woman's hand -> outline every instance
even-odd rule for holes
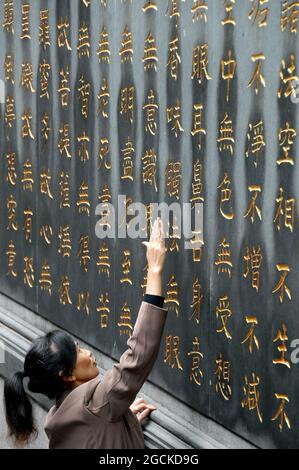
[[[164,232],[163,223],[161,219],[158,217],[153,226],[149,242],[142,242],[147,248],[147,253],[148,269],[153,273],[161,274],[163,271],[165,260],[166,251],[165,242],[165,236]]]
[[[130,409],[133,413],[138,419],[141,424],[142,424],[151,412],[157,409],[155,406],[145,402],[143,398],[138,398],[130,407]]]

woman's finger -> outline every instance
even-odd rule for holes
[[[144,399],[143,398],[139,398],[135,400],[134,404],[137,403],[135,404],[140,403],[144,403]]]
[[[151,410],[147,409],[143,411],[138,417],[139,422],[142,423],[145,419],[150,413]]]
[[[154,242],[157,238],[158,232],[158,221],[157,219],[154,223],[151,234],[150,238],[150,242]]]
[[[159,219],[155,220],[155,221],[151,235],[151,237],[150,241],[154,243],[158,241],[159,239],[160,234],[159,233]]]
[[[134,411],[135,413],[143,411],[145,409],[150,409],[148,410],[152,411],[156,410],[156,407],[153,405],[148,404],[144,403],[142,403],[134,405]]]
[[[165,239],[165,235],[164,226],[162,219],[160,219],[160,230],[161,236],[164,240]]]

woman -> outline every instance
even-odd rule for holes
[[[166,249],[162,221],[158,218],[154,224],[149,242],[142,242],[147,248],[148,271],[146,293],[140,308],[132,336],[127,342],[128,348],[117,363],[104,375],[103,381],[99,380],[99,369],[91,352],[82,348],[67,334],[61,331],[54,331],[36,340],[26,356],[23,371],[6,380],[4,393],[7,423],[10,434],[18,443],[25,443],[36,434],[32,412],[32,407],[23,385],[24,376],[29,378],[28,388],[32,392],[43,394],[56,402],[47,415],[45,427],[51,449],[79,448],[92,449],[132,449],[145,448],[141,422],[155,407],[141,400],[134,402],[137,394],[151,371],[157,357],[167,313],[163,307],[162,286],[162,273],[164,265]]]

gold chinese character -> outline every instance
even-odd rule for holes
[[[12,55],[6,54],[5,58],[4,67],[5,79],[6,81],[10,81],[13,85],[14,83],[14,59]]]
[[[230,96],[230,84],[231,82],[235,77],[236,68],[237,64],[236,60],[232,58],[232,52],[230,49],[228,52],[228,56],[227,60],[221,60],[221,67],[222,79],[226,81],[227,82],[227,86],[226,101],[229,102]]]
[[[288,341],[287,330],[286,326],[283,323],[282,327],[282,331],[279,329],[277,334],[273,341],[273,343],[275,343],[279,340],[282,344],[277,347],[277,348],[280,354],[281,352],[281,356],[279,359],[275,359],[271,362],[276,365],[278,364],[286,366],[287,368],[291,368],[291,364],[290,363],[285,357],[287,350],[286,341]]]
[[[135,87],[133,86],[131,87],[126,87],[121,89],[120,110],[120,114],[131,121],[132,124],[134,121],[134,114],[135,108],[134,104],[135,98]]]
[[[253,351],[253,344],[254,342],[258,351],[259,349],[259,342],[257,338],[254,333],[255,333],[255,328],[257,324],[258,326],[258,321],[256,317],[252,316],[247,316],[245,317],[247,325],[250,325],[250,328],[245,338],[241,343],[242,344],[246,344],[244,343],[249,342],[249,350],[251,355]]]
[[[79,146],[78,155],[82,163],[86,163],[89,159],[88,142],[89,144],[90,140],[88,134],[87,136],[85,131],[83,131],[83,133],[77,137],[77,140],[80,145]]]
[[[123,157],[123,174],[121,175],[121,179],[123,180],[128,179],[126,180],[134,181],[133,170],[133,164],[132,157],[135,153],[135,149],[131,140],[129,136],[125,146],[125,148],[121,150]]]
[[[72,302],[70,296],[70,282],[68,276],[64,276],[61,278],[61,282],[59,290],[60,295],[59,300],[62,305],[72,304]]]
[[[226,239],[224,238],[219,245],[221,249],[219,253],[218,254],[218,260],[215,261],[215,265],[218,266],[218,274],[223,273],[228,274],[230,279],[231,278],[232,272],[233,262],[232,264],[231,256],[230,243],[226,242]]]
[[[120,335],[126,335],[130,337],[132,334],[133,328],[131,315],[131,311],[128,305],[127,300],[123,305],[121,311],[120,320],[117,325],[120,329],[119,331]]]
[[[220,124],[219,137],[217,141],[219,144],[219,150],[222,154],[222,152],[228,150],[233,156],[234,152],[234,146],[235,142],[234,135],[234,131],[232,123],[232,121],[229,117],[228,113],[226,111],[225,114],[224,118],[221,122]]]
[[[153,148],[149,150],[148,149],[143,157],[142,155],[142,165],[143,163],[142,170],[143,184],[148,183],[152,186],[153,186],[156,192],[158,191],[157,186],[156,180],[157,162],[157,156]]]
[[[158,9],[157,5],[155,0],[146,0],[148,1],[144,4],[143,8],[143,12],[145,13],[151,10],[157,11]]]
[[[72,303],[70,296],[70,283],[69,278],[68,276],[64,276],[62,277],[61,278],[61,282],[59,290],[60,296],[60,303],[63,305],[73,304]]]
[[[41,62],[39,66],[40,76],[40,87],[41,89],[40,98],[44,98],[45,96],[49,101],[50,96],[49,95],[49,72],[51,68],[50,64],[45,61],[45,58],[42,64]]]
[[[63,19],[61,16],[59,24],[57,24],[58,33],[57,37],[57,41],[59,48],[66,47],[68,51],[71,51],[72,49],[69,42],[68,36],[69,26],[70,26],[68,18]]]
[[[104,77],[101,86],[101,91],[98,95],[97,97],[99,101],[98,115],[101,114],[103,118],[108,118],[109,116],[108,110],[109,104],[110,95],[109,90],[109,86],[107,81]]]
[[[47,112],[44,112],[42,117],[41,126],[41,133],[42,137],[43,145],[46,145],[47,144],[49,140],[50,134],[51,129],[49,125],[49,116]]]
[[[69,225],[64,226],[64,227],[60,225],[59,228],[59,236],[58,234],[59,242],[58,253],[62,255],[64,257],[70,257],[72,246],[71,242],[70,229]]]
[[[103,163],[106,170],[111,170],[112,166],[111,159],[109,162],[108,158],[110,153],[110,148],[109,139],[105,137],[102,137],[100,141],[100,145],[98,155],[99,164],[98,169],[101,169]]]
[[[203,192],[203,185],[202,180],[203,166],[198,159],[197,159],[193,165],[193,171],[192,192],[192,196],[190,200],[191,204],[192,204],[192,208],[194,208],[196,203],[198,204],[204,202],[204,198],[202,194]]]
[[[32,118],[31,110],[25,110],[23,115],[22,116],[22,121],[23,123],[21,132],[22,138],[29,137],[33,140],[35,139],[31,126],[31,122]]]
[[[223,398],[227,401],[229,400],[232,394],[232,389],[230,385],[230,362],[228,361],[224,361],[221,353],[219,353],[219,355],[216,361],[217,367],[215,374],[217,376],[216,387],[216,393],[220,392]]]
[[[223,20],[221,22],[223,26],[231,24],[230,25],[236,26],[236,22],[233,17],[233,9],[235,5],[235,0],[224,0],[224,4],[226,13],[226,18]]]
[[[121,62],[132,62],[133,60],[133,43],[132,34],[127,25],[126,24],[124,31],[123,31],[121,47],[119,53],[119,54],[121,58]]]
[[[51,296],[52,292],[52,286],[53,282],[52,281],[51,270],[49,265],[45,259],[44,261],[39,281],[40,288]]]
[[[278,92],[278,98],[281,99],[283,95],[287,99],[291,94],[295,99],[297,95],[296,90],[296,84],[299,80],[299,76],[296,73],[296,69],[295,56],[292,52],[290,55],[290,62],[288,67],[284,58],[281,62],[282,66],[280,74],[281,84],[280,88]]]
[[[251,284],[252,288],[259,292],[260,282],[260,272],[261,266],[263,259],[261,252],[261,246],[255,247],[251,250],[247,247],[246,252],[244,256],[245,264],[245,272],[242,276],[246,279],[251,271]]]
[[[280,187],[280,194],[276,200],[277,204],[277,210],[275,215],[274,222],[276,225],[278,231],[282,230],[281,229],[281,218],[284,217],[284,226],[292,232],[294,231],[295,213],[296,201],[294,198],[286,199],[283,197],[284,189]]]
[[[225,173],[224,176],[223,180],[219,186],[218,185],[217,189],[221,189],[220,204],[220,210],[221,214],[225,219],[229,220],[233,220],[235,215],[233,212],[231,205],[227,203],[231,202],[232,191],[230,188],[231,182],[229,177],[227,173]],[[226,212],[226,207],[224,206],[228,206]]]
[[[109,185],[104,185],[102,191],[102,192],[98,197],[99,202],[100,200],[101,208],[101,216],[102,216],[99,222],[98,223],[100,226],[105,228],[105,230],[111,228],[110,220],[111,210],[110,206],[110,202],[112,198],[110,190],[108,186]]]
[[[23,269],[24,275],[24,284],[31,288],[33,288],[35,278],[34,273],[33,262],[33,258],[25,257],[24,258],[24,271]]]
[[[176,368],[180,370],[183,370],[179,357],[180,353],[179,349],[180,345],[180,338],[177,336],[175,336],[170,335],[166,337],[166,350],[164,358],[164,363],[167,364],[172,367],[172,369]]]
[[[167,285],[168,286],[165,300],[165,304],[169,306],[169,310],[174,310],[176,314],[177,318],[179,315],[179,308],[180,304],[178,296],[179,296],[178,289],[178,284],[176,280],[174,275],[171,275],[170,279]]]
[[[131,254],[129,250],[124,250],[123,253],[124,259],[121,266],[122,266],[122,272],[123,276],[120,280],[121,285],[122,284],[127,283],[131,285],[133,285],[133,283],[130,277],[131,265],[131,258],[130,260]]]
[[[206,135],[206,131],[203,127],[202,121],[203,117],[203,105],[201,104],[194,104],[193,124],[193,128],[191,132],[191,134],[194,138],[194,136],[199,136],[198,146],[199,150],[201,150],[202,144],[202,135]]]
[[[294,161],[293,157],[289,154],[291,148],[294,144],[294,139],[297,135],[297,133],[295,129],[290,127],[290,125],[288,121],[287,121],[285,125],[285,128],[280,128],[279,135],[280,148],[281,146],[282,148],[284,153],[283,157],[280,158],[276,161],[279,166],[283,164],[289,164],[294,167]]]
[[[248,144],[248,148],[246,152],[246,156],[248,159],[250,155],[255,156],[254,166],[257,168],[259,164],[260,154],[262,148],[266,146],[264,135],[264,125],[263,120],[253,125],[253,124],[249,123],[249,129],[247,135]]]
[[[279,408],[277,412],[271,419],[271,421],[276,421],[279,417],[279,426],[280,432],[283,432],[284,422],[286,423],[289,429],[291,429],[291,425],[290,420],[285,411],[284,410],[286,404],[290,402],[290,401],[287,395],[283,394],[279,394],[275,393],[275,397],[279,400],[281,400],[281,402]]]
[[[219,298],[218,306],[216,308],[216,314],[217,320],[220,316],[221,324],[221,329],[216,329],[217,333],[224,333],[227,339],[232,339],[231,333],[229,331],[227,325],[228,320],[232,315],[232,311],[230,307],[230,304],[228,296],[223,296],[225,297]]]
[[[155,39],[151,33],[150,31],[145,41],[144,54],[144,56],[142,60],[144,65],[144,70],[149,70],[153,69],[153,70],[157,71],[157,65],[158,61],[157,48]]]
[[[63,67],[60,71],[60,81],[58,91],[60,98],[60,102],[62,107],[67,107],[69,103],[70,95],[71,91],[70,87],[69,76],[70,72],[68,67],[67,66],[64,70]]]
[[[104,293],[106,294],[101,294],[99,298],[99,305],[97,308],[98,313],[99,311],[100,317],[100,322],[101,328],[107,328],[108,326],[108,322],[110,314],[109,301],[108,292]]]
[[[89,217],[90,213],[90,205],[88,193],[88,186],[83,180],[79,188],[79,198],[76,204],[79,213],[86,213]]]
[[[156,98],[155,93],[153,89],[151,89],[148,94],[147,99],[147,103],[143,106],[143,110],[147,111],[146,112],[146,121],[145,130],[155,137],[157,129],[156,115],[156,111],[157,113],[159,107],[157,103],[156,102]]]
[[[167,67],[169,68],[171,77],[176,80],[178,79],[180,65],[181,63],[181,59],[179,53],[179,39],[177,36],[176,38],[169,42],[169,54],[168,58]]]
[[[77,253],[77,256],[79,259],[80,266],[84,269],[85,272],[89,272],[88,271],[90,260],[89,240],[89,236],[82,235],[80,236],[79,245],[79,249]]]
[[[32,217],[33,219],[33,213],[31,209],[26,209],[28,210],[24,210],[24,221],[23,230],[25,234],[25,238],[30,244],[32,241],[32,228],[33,222]]]
[[[285,281],[287,276],[290,271],[290,267],[288,265],[282,264],[277,264],[276,267],[279,272],[282,272],[280,279],[277,285],[272,292],[273,294],[279,291],[280,293],[280,303],[283,303],[284,299],[284,294],[286,293],[290,301],[291,299],[291,290],[286,286]]]
[[[16,219],[16,211],[17,203],[13,196],[11,194],[10,196],[7,200],[8,218],[8,223],[7,230],[12,230],[17,231],[18,229],[18,225]]]
[[[171,130],[173,131],[177,139],[184,131],[180,121],[181,119],[181,107],[179,99],[177,99],[176,104],[176,106],[172,106],[167,108],[167,122],[172,125]]]
[[[284,32],[287,28],[289,24],[291,33],[293,33],[297,34],[298,17],[299,13],[299,3],[298,1],[288,0],[283,0],[281,4],[281,31]]]
[[[107,62],[109,65],[110,61],[110,57],[111,55],[109,41],[109,35],[105,27],[103,27],[103,28],[99,35],[99,43],[97,53],[100,64],[102,62]]]
[[[80,80],[80,86],[78,89],[79,94],[78,99],[80,100],[81,104],[81,113],[83,117],[87,119],[88,118],[89,108],[90,85],[90,83],[85,81],[85,79],[83,75],[81,75]]]
[[[187,353],[190,358],[191,356],[192,362],[190,375],[189,377],[191,382],[194,381],[199,387],[202,383],[203,373],[201,369],[201,360],[202,360],[204,356],[202,352],[200,350],[200,341],[198,337],[194,337],[193,340],[193,350]]]
[[[47,224],[44,224],[40,226],[40,233],[39,231],[40,236],[44,241],[47,245],[48,245],[52,244],[53,234],[53,230],[52,226]]]
[[[190,240],[191,242],[193,258],[193,262],[199,263],[200,262],[201,262],[203,250],[204,241],[203,241],[201,236],[201,231],[197,232],[196,231],[192,231],[192,233],[194,236],[194,238]]]
[[[265,59],[265,55],[261,53],[262,54],[256,54],[251,56],[252,61],[256,64],[255,71],[253,76],[248,85],[248,87],[251,87],[255,82],[255,91],[256,95],[258,95],[260,82],[261,82],[265,89],[266,85],[265,79],[261,72],[262,63]]]
[[[254,24],[257,20],[258,21],[258,25],[261,29],[261,27],[265,27],[267,26],[267,22],[269,10],[268,6],[264,6],[268,3],[268,0],[250,0],[251,6],[249,17],[250,21],[252,19]]]
[[[190,306],[192,310],[192,314],[189,318],[189,320],[195,319],[196,323],[199,324],[200,322],[201,311],[201,307],[204,297],[202,293],[202,287],[199,282],[197,275],[194,282],[193,281],[192,290],[192,303]]]
[[[13,97],[12,96],[8,96],[6,97],[5,106],[5,121],[8,127],[12,128],[16,119],[15,108],[15,101]]]
[[[64,154],[67,158],[71,158],[72,156],[70,152],[70,143],[69,128],[70,128],[69,124],[64,124],[59,130],[59,137],[58,146],[61,156]]]
[[[41,194],[45,194],[46,195],[51,199],[53,199],[53,196],[50,189],[50,183],[52,178],[50,174],[50,170],[45,171],[40,174],[40,188]]]
[[[254,373],[252,373],[252,381],[251,383],[246,375],[245,378],[245,385],[243,389],[245,397],[243,401],[241,402],[242,408],[246,408],[251,411],[256,410],[257,412],[260,423],[264,422],[262,416],[259,406],[260,396],[260,392],[256,389],[260,384],[260,378]]]
[[[98,260],[96,264],[97,264],[99,273],[103,273],[110,277],[110,271],[111,265],[109,253],[109,249],[106,243],[102,243],[102,244],[99,249],[98,256]]]
[[[165,173],[166,173],[166,184],[167,192],[170,197],[174,197],[178,200],[180,199],[181,191],[182,175],[181,162],[168,162]]]
[[[7,275],[13,277],[11,278],[15,278],[17,277],[16,266],[15,267],[16,261],[16,257],[17,255],[15,245],[13,241],[11,239],[8,244],[8,248],[6,252],[7,258],[8,270]]]
[[[196,78],[199,84],[203,83],[204,79],[208,81],[212,79],[209,74],[207,69],[209,61],[208,60],[208,44],[204,44],[202,45],[198,45],[193,48],[192,71],[192,79]]]
[[[4,14],[3,29],[8,33],[14,34],[14,3],[13,1],[5,0],[4,5]]]
[[[250,218],[253,225],[255,221],[255,214],[256,212],[260,220],[262,220],[262,213],[261,209],[257,206],[257,200],[258,196],[262,191],[262,190],[261,186],[257,185],[253,185],[248,187],[249,192],[253,194],[250,205],[245,215],[244,214],[244,218],[248,219],[250,215]]]
[[[33,178],[32,165],[30,161],[28,160],[24,162],[23,167],[23,175],[21,181],[23,185],[23,190],[28,190],[32,191],[33,187],[34,180]]]
[[[25,90],[29,90],[29,88],[32,93],[35,93],[35,90],[33,86],[33,67],[31,63],[27,62],[23,63],[22,64],[22,70],[20,82],[20,86],[22,86]]]
[[[21,34],[20,38],[23,39],[31,39],[30,30],[30,4],[22,4],[21,7],[21,13],[22,17],[21,22]]]
[[[169,16],[171,19],[174,18],[176,22],[176,26],[177,28],[180,16],[180,1],[182,0],[168,0],[168,4],[167,13],[169,12]]]
[[[17,181],[16,164],[16,154],[13,152],[6,155],[7,169],[6,181],[10,183],[13,186],[15,186]]]
[[[40,10],[40,16],[39,37],[39,42],[43,47],[45,51],[49,45],[50,47],[50,42],[49,21],[49,10]]]
[[[90,42],[88,25],[84,22],[83,22],[79,29],[78,42],[77,48],[79,59],[80,59],[84,56],[85,56],[89,58],[90,54]]]
[[[193,4],[194,4],[191,9],[191,11],[193,15],[193,22],[198,21],[201,19],[204,20],[205,23],[207,23],[207,18],[208,6],[204,0],[193,0]]]

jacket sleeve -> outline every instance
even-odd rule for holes
[[[132,335],[127,342],[128,348],[121,357],[119,362],[106,372],[102,381],[98,384],[89,400],[87,407],[92,413],[100,416],[112,422],[119,421],[124,413],[126,412],[135,399],[137,394],[146,380],[153,367],[158,355],[161,339],[167,315],[167,310],[153,305],[143,301],[141,305]]]

